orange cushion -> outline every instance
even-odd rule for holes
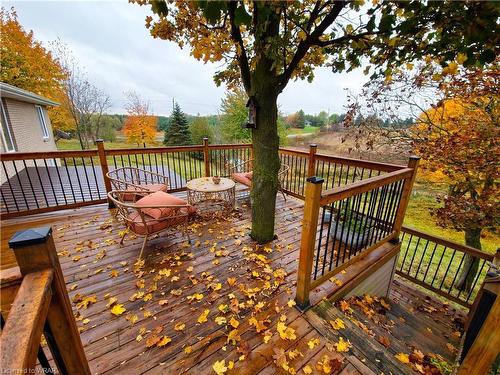
[[[165,184],[144,184],[146,185],[141,185],[141,188],[136,187],[134,186],[128,185],[126,190],[135,191],[143,191],[148,190],[151,192],[155,192],[159,191],[166,192],[167,190],[167,185]],[[125,193],[121,198],[125,201],[133,201],[136,199],[137,195],[132,193]]]
[[[252,183],[252,180],[246,176],[246,173],[233,173],[232,176],[233,180],[234,180],[249,187],[251,187]]]
[[[128,217],[129,221],[128,223],[131,230],[135,233],[140,235],[151,234],[158,232],[170,226],[180,224],[186,220],[185,217],[174,217],[171,219],[160,220],[156,220],[146,215],[146,224],[145,226],[139,213],[140,212],[134,211]]]
[[[157,191],[138,200],[136,203],[137,206],[150,206],[173,205],[185,205],[188,203],[182,199],[162,191]],[[166,217],[172,215],[173,208],[145,208],[141,211],[147,215],[148,215],[157,220],[163,217]],[[190,214],[196,212],[196,208],[192,206],[188,206],[190,207],[183,208],[184,212]]]

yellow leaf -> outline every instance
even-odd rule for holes
[[[110,307],[118,301],[119,300],[115,297],[111,297],[108,302],[107,305],[107,307]]]
[[[285,340],[294,340],[296,339],[295,330],[292,328],[288,327],[282,322],[278,322],[277,325],[277,330],[281,338]]]
[[[314,339],[310,339],[307,344],[310,349],[312,349],[316,346],[320,344],[320,342],[319,338],[312,338]]]
[[[309,365],[305,365],[307,366],[304,366],[302,370],[303,370],[304,374],[312,374],[313,370],[312,369]]]
[[[138,318],[138,316],[134,314],[135,315],[129,315],[125,318],[132,324],[136,324],[134,323],[137,322]]]
[[[404,353],[399,353],[395,355],[396,359],[397,359],[402,363],[406,364],[410,363],[409,359],[409,355]]]
[[[172,341],[168,336],[163,336],[159,342],[157,343],[157,347],[162,347],[166,345]]]
[[[117,316],[119,316],[123,314],[126,310],[122,304],[116,304],[112,307],[111,312],[111,313]]]
[[[232,316],[229,322],[230,324],[233,328],[237,328],[239,325],[240,324],[238,320],[237,320],[233,317]]]
[[[223,375],[227,372],[228,368],[225,363],[225,360],[221,360],[223,361],[216,361],[213,365],[212,367],[216,374],[219,375]]]
[[[222,325],[227,323],[227,319],[222,316],[217,316],[219,317],[215,318],[215,323],[216,323],[221,326]]]
[[[174,330],[179,331],[181,331],[185,329],[185,324],[181,322],[180,322],[176,324],[175,323]]]
[[[296,304],[295,300],[291,299],[287,302],[288,307],[292,307],[296,305]]]
[[[86,318],[84,319],[83,319],[82,323],[84,324],[88,324],[90,321],[90,319]]]
[[[186,346],[184,349],[184,353],[186,354],[190,354],[192,351],[192,347],[190,346]]]
[[[236,278],[227,278],[227,283],[231,286],[233,286],[236,282]]]
[[[329,321],[329,322],[333,329],[337,330],[344,329],[345,327],[345,325],[342,319],[338,318],[333,321]]]
[[[340,337],[338,342],[336,343],[334,343],[335,348],[337,352],[348,352],[351,345],[348,341],[346,341],[341,337]]]
[[[208,319],[207,318],[210,312],[210,310],[206,309],[198,318],[198,323],[202,323],[207,322]]]

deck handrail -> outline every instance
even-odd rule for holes
[[[2,333],[0,340],[0,359],[3,371],[10,373],[34,373],[38,358],[45,372],[52,373],[56,367],[61,374],[75,374],[90,375],[90,371],[73,313],[50,227],[45,227],[18,231],[8,243],[14,253],[18,267],[0,272],[1,279]],[[44,351],[40,345],[42,332],[53,357],[53,365],[48,361]]]
[[[459,304],[467,308],[471,307],[479,291],[489,269],[489,262],[494,261],[494,255],[453,241],[408,227],[402,226],[401,252],[396,269],[396,274],[442,297]],[[461,275],[471,280],[459,289],[456,285]]]
[[[86,206],[108,202],[107,194],[111,189],[111,184],[106,175],[110,170],[125,166],[141,168],[168,176],[170,182],[169,191],[174,192],[185,190],[187,180],[211,175],[228,176],[227,162],[253,159],[253,147],[250,143],[232,144],[210,144],[206,138],[201,145],[151,147],[147,148],[107,148],[101,139],[96,142],[97,149],[37,152],[7,153],[0,154],[0,170],[2,175],[1,196],[1,210],[0,214],[2,219]],[[404,167],[395,165],[354,159],[316,153],[317,145],[311,145],[308,151],[301,151],[283,147],[279,147],[279,156],[282,163],[289,166],[290,172],[285,176],[282,187],[285,193],[300,199],[304,199],[305,179],[313,175],[322,176],[325,180],[324,188],[328,189],[365,179]]]
[[[331,189],[323,190],[324,179],[315,176],[307,178],[302,233],[297,282],[296,302],[300,308],[305,309],[309,306],[309,293],[331,277],[390,240],[398,238],[416,173],[419,158],[410,158],[408,167],[358,181]]]

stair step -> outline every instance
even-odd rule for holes
[[[307,320],[323,335],[333,342],[337,342],[340,336],[349,340],[352,345],[351,351],[354,356],[360,359],[365,358],[364,364],[377,373],[383,372],[385,374],[413,374],[413,371],[407,366],[398,361],[395,357],[396,352],[389,350],[351,321],[340,311],[328,301],[322,301],[317,305],[306,313]],[[328,322],[337,318],[344,320],[346,328],[339,331],[332,330],[330,323]],[[399,349],[404,352],[408,351],[407,347],[403,350],[404,345],[391,337],[391,345],[395,350]]]

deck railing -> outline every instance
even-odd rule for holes
[[[296,300],[299,306],[305,309],[308,305],[310,291],[387,241],[398,238],[414,180],[418,163],[418,158],[411,158],[408,167],[397,167],[398,169],[390,171],[386,169],[387,173],[349,183],[345,185],[323,190],[324,179],[316,176],[308,178],[305,193],[305,202],[298,275]]]
[[[493,261],[494,255],[426,233],[410,228],[402,227],[401,250],[396,270],[397,274],[443,297],[467,307],[471,306],[485,278],[489,268],[488,262]],[[456,288],[456,284],[462,275],[470,280],[467,287]],[[467,257],[473,257],[470,266],[466,266]]]
[[[227,176],[230,164],[234,165],[253,158],[252,144],[209,144],[206,139],[203,145],[172,147],[116,149],[105,148],[103,141],[97,141],[97,150],[14,153],[5,153],[1,155],[1,217],[5,219],[13,217],[104,203],[112,185],[105,176],[109,170],[129,166],[143,169],[169,176],[169,190],[173,192],[185,190],[187,181],[204,176]],[[279,154],[281,162],[290,166],[290,172],[284,177],[283,186],[285,193],[301,199],[305,198],[304,188],[306,177],[316,175],[325,178],[324,189],[341,186],[397,170],[400,166],[325,155],[316,153],[316,146],[312,145],[309,151],[303,151],[280,147]]]
[[[0,271],[2,333],[0,339],[0,360],[2,372],[14,374],[31,373],[37,372],[37,358],[44,374],[50,373],[71,374],[91,375],[73,313],[52,236],[51,227],[24,230],[16,233],[9,243],[16,257],[18,267]],[[42,333],[45,338],[52,357],[50,361],[41,343]]]

